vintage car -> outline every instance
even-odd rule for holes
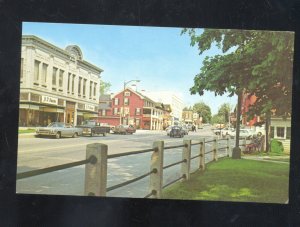
[[[106,136],[107,133],[110,133],[110,127],[108,126],[101,126],[100,123],[95,122],[97,121],[89,120],[85,120],[82,125],[75,126],[78,128],[81,128],[83,132],[81,133],[84,135],[94,136],[96,135],[103,134],[101,135]]]
[[[82,135],[82,129],[73,127],[71,124],[67,124],[62,122],[52,122],[46,127],[38,127],[36,130],[36,137],[45,136],[50,136],[54,137],[58,139],[62,137],[74,137],[74,138],[79,136]]]
[[[136,132],[136,128],[132,125],[119,125],[117,126],[113,129],[113,132],[116,134],[132,134]]]
[[[185,135],[185,131],[181,128],[183,127],[177,126],[173,126],[170,132],[170,137],[182,137]]]

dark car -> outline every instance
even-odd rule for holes
[[[136,132],[136,128],[132,125],[119,125],[117,126],[113,129],[113,132],[116,134],[132,134]]]
[[[177,126],[173,126],[170,132],[170,137],[182,137],[185,135],[185,131],[181,128],[183,127]]]

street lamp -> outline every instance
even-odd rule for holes
[[[124,81],[123,92],[123,109],[122,114],[125,120],[125,93],[126,85],[132,82],[136,82],[137,83],[141,81],[139,80],[132,80],[128,81]],[[122,119],[120,116],[120,124],[122,124],[121,119]],[[124,119],[123,122],[124,124]]]

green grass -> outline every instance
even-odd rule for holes
[[[28,129],[24,130],[18,130],[19,135],[20,134],[27,133],[34,133],[35,131],[35,129]]]
[[[206,200],[225,201],[261,202],[270,203],[285,203],[288,198],[289,165],[285,164],[240,159],[238,160],[233,160],[229,158],[208,164],[205,171],[198,171],[191,175],[191,180],[177,183],[163,190],[163,198],[168,199]]]

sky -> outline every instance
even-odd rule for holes
[[[210,106],[212,114],[216,114],[220,106],[224,103],[230,103],[233,109],[236,104],[238,97],[216,96],[210,92],[205,92],[203,96],[195,95],[190,95],[189,89],[193,86],[194,77],[199,73],[203,61],[206,56],[211,56],[222,53],[216,46],[200,55],[196,46],[190,46],[190,37],[186,34],[181,35],[182,28],[154,27],[130,26],[102,25],[49,23],[24,22],[22,28],[22,35],[34,35],[63,49],[69,45],[78,45],[83,53],[83,59],[91,63],[104,70],[101,74],[101,79],[111,84],[110,93],[117,93],[123,89],[124,81],[137,80],[141,80],[136,85],[135,89],[149,91],[171,91],[176,93],[183,101],[185,106],[192,106],[198,102],[203,102]],[[198,29],[199,35],[204,29]]]

